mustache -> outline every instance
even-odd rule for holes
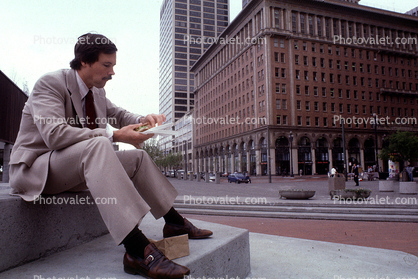
[[[111,80],[112,78],[112,76],[107,77],[103,78],[105,80]]]

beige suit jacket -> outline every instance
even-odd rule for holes
[[[47,179],[50,154],[55,150],[63,149],[78,142],[99,136],[106,136],[106,124],[108,123],[117,128],[136,123],[139,116],[116,106],[106,98],[105,90],[93,87],[96,113],[97,117],[100,121],[97,128],[93,130],[82,127],[84,122],[82,103],[75,70],[65,69],[43,75],[37,82],[24,107],[19,132],[11,154],[10,165],[11,165],[10,184],[12,188],[12,194],[17,194],[27,201],[31,201],[42,192]],[[26,167],[12,168],[16,165],[25,164]]]

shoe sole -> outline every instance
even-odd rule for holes
[[[124,271],[129,274],[134,275],[138,275],[142,276],[147,279],[155,279],[151,277],[150,277],[146,274],[135,269],[133,269],[129,267],[124,267]],[[183,279],[185,276],[190,274],[190,270],[188,273],[180,277],[174,278],[175,279]]]
[[[124,267],[124,271],[129,274],[134,275],[139,275],[145,277],[147,279],[152,279],[152,278],[143,273],[129,267]]]

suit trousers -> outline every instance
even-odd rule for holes
[[[111,143],[106,137],[96,137],[85,141],[80,142],[61,150],[53,151],[50,157],[48,176],[43,194],[56,194],[66,191],[80,191],[89,188],[94,201],[101,201],[96,203],[105,224],[116,243],[120,244],[133,228],[139,224],[144,216],[150,211],[156,219],[165,215],[173,205],[175,199],[178,194],[176,190],[161,172],[146,152],[139,149],[115,152]]]

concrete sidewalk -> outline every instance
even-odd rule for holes
[[[316,241],[254,233],[250,233],[251,261],[251,274],[246,278],[285,279],[322,279],[361,278],[416,278],[418,271],[418,258],[409,254],[396,251]],[[135,276],[124,273],[122,265],[123,247],[116,246],[110,236],[106,235],[88,243],[50,256],[2,273],[0,273],[0,278],[15,279],[65,279],[69,278],[78,279],[94,279],[113,278],[121,279],[142,278],[139,276]],[[195,255],[201,249],[201,245],[196,246],[193,242],[191,248],[191,255]],[[187,257],[179,259],[179,263],[184,264],[188,262]],[[231,275],[227,274],[215,277],[232,279]],[[217,246],[216,239],[211,239],[212,245]],[[199,223],[208,228],[214,225]],[[193,276],[193,272],[189,278],[206,278]],[[205,276],[209,278],[212,274],[208,272]]]
[[[252,178],[252,183],[242,184],[228,183],[226,178],[222,178],[220,184],[183,180],[169,178],[169,180],[179,192],[178,200],[183,200],[194,196],[199,197],[203,196],[210,197],[240,197],[241,202],[245,198],[264,198],[269,204],[282,203],[319,204],[333,204],[336,202],[330,198],[328,184],[328,176],[295,176],[294,178],[273,176],[272,183],[268,183],[268,177],[256,177]],[[400,194],[398,184],[394,192],[379,192],[379,181],[361,181],[359,187],[355,187],[353,179],[346,182],[346,189],[354,189],[359,188],[371,190],[370,198],[376,200],[383,198],[388,206],[394,205],[397,198],[405,204],[399,204],[409,208],[418,208],[418,196],[409,194]],[[286,190],[293,189],[314,190],[316,195],[308,200],[291,200],[281,199],[279,195],[279,190]]]

